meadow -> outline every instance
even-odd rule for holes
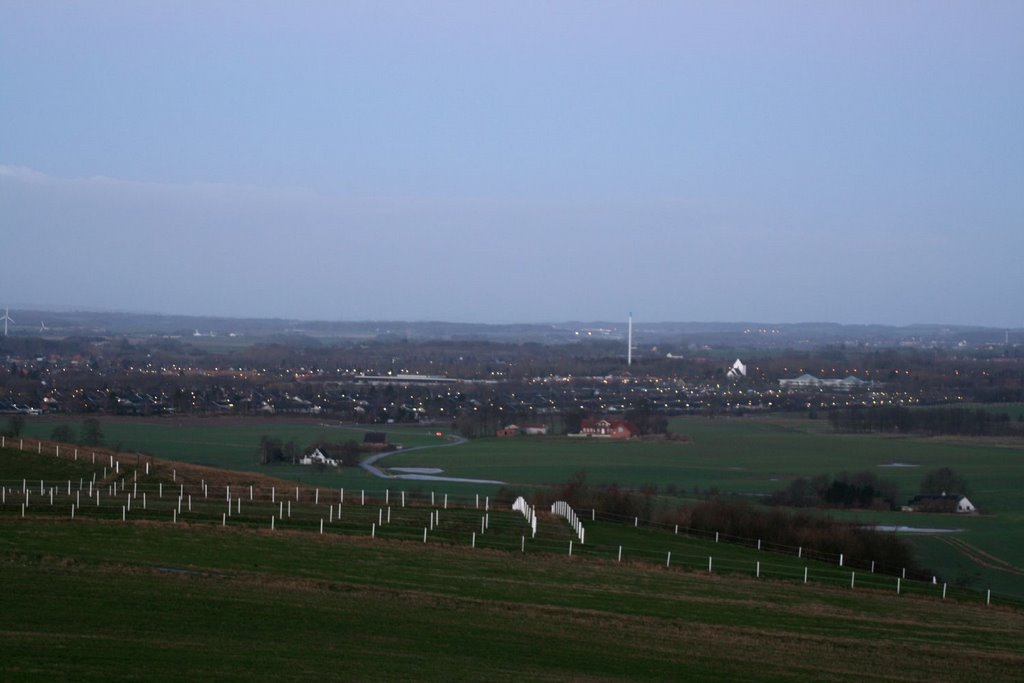
[[[977,593],[906,580],[897,593],[897,577],[856,569],[816,560],[688,536],[673,529],[583,515],[588,542],[572,546],[574,535],[566,521],[541,511],[536,538],[522,516],[482,495],[453,500],[391,491],[382,494],[296,486],[291,482],[198,466],[101,452],[98,457],[0,449],[0,575],[5,583],[4,622],[0,629],[0,678],[21,680],[214,678],[251,680],[252,676],[283,678],[474,680],[635,680],[697,678],[704,680],[1015,680],[1024,662],[1024,611],[998,598],[990,605]]]
[[[1024,445],[1003,440],[935,438],[862,434],[834,434],[826,420],[774,416],[761,418],[676,418],[670,430],[687,437],[686,441],[645,441],[617,442],[550,437],[482,438],[458,446],[394,453],[380,464],[389,467],[429,467],[443,469],[446,476],[503,480],[513,489],[528,495],[535,487],[563,483],[583,469],[590,484],[656,485],[664,505],[676,505],[712,491],[758,498],[784,487],[795,477],[868,470],[899,485],[903,500],[914,496],[926,471],[949,466],[967,477],[970,497],[986,514],[969,516],[847,511],[829,513],[870,524],[960,528],[956,544],[941,536],[909,535],[924,564],[950,581],[1024,597]],[[172,421],[104,421],[106,442],[172,459],[262,473],[315,486],[397,490],[495,494],[498,486],[374,479],[357,467],[337,472],[297,466],[263,466],[258,463],[259,436],[268,434],[303,445],[324,436],[339,440],[363,438],[359,428],[260,419],[229,423],[212,419],[176,424]],[[392,440],[409,447],[438,444],[434,428],[386,426]],[[28,434],[46,437],[57,422],[29,421]],[[914,467],[885,467],[897,462]]]

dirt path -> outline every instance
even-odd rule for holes
[[[1006,572],[1020,576],[1024,576],[1024,570],[994,556],[958,538],[948,537],[942,537],[941,540],[969,558],[973,562],[988,569]]]

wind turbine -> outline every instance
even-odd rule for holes
[[[39,332],[40,336],[45,331],[49,329],[45,324],[45,322],[41,321]]]
[[[5,308],[5,314],[0,318],[4,323],[4,337],[8,336],[8,323],[14,323],[13,319],[9,318],[9,308]]]
[[[632,362],[632,352],[633,348],[632,337],[632,315],[630,311],[628,319],[627,346],[627,367],[630,367]]]

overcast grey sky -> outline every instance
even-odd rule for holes
[[[513,322],[589,319],[710,320],[964,323],[1020,327],[1024,320],[1024,2],[334,2],[4,2],[0,15],[0,304],[218,315]]]

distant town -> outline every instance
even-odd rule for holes
[[[189,318],[124,314],[51,313],[14,310],[7,317],[18,322],[39,318],[38,326],[11,326],[0,340],[0,414],[133,416],[304,415],[355,423],[428,423],[452,425],[466,436],[525,433],[524,424],[552,434],[579,434],[583,420],[627,420],[633,437],[663,433],[667,417],[688,414],[728,416],[780,411],[799,412],[831,421],[837,429],[950,429],[945,420],[912,420],[899,411],[929,407],[976,410],[978,404],[1024,401],[1024,331],[926,326],[903,328],[830,325],[636,324],[629,354],[624,323],[497,326],[438,323],[330,323]],[[986,412],[968,427],[981,433],[1018,433],[1024,425],[997,413]]]

